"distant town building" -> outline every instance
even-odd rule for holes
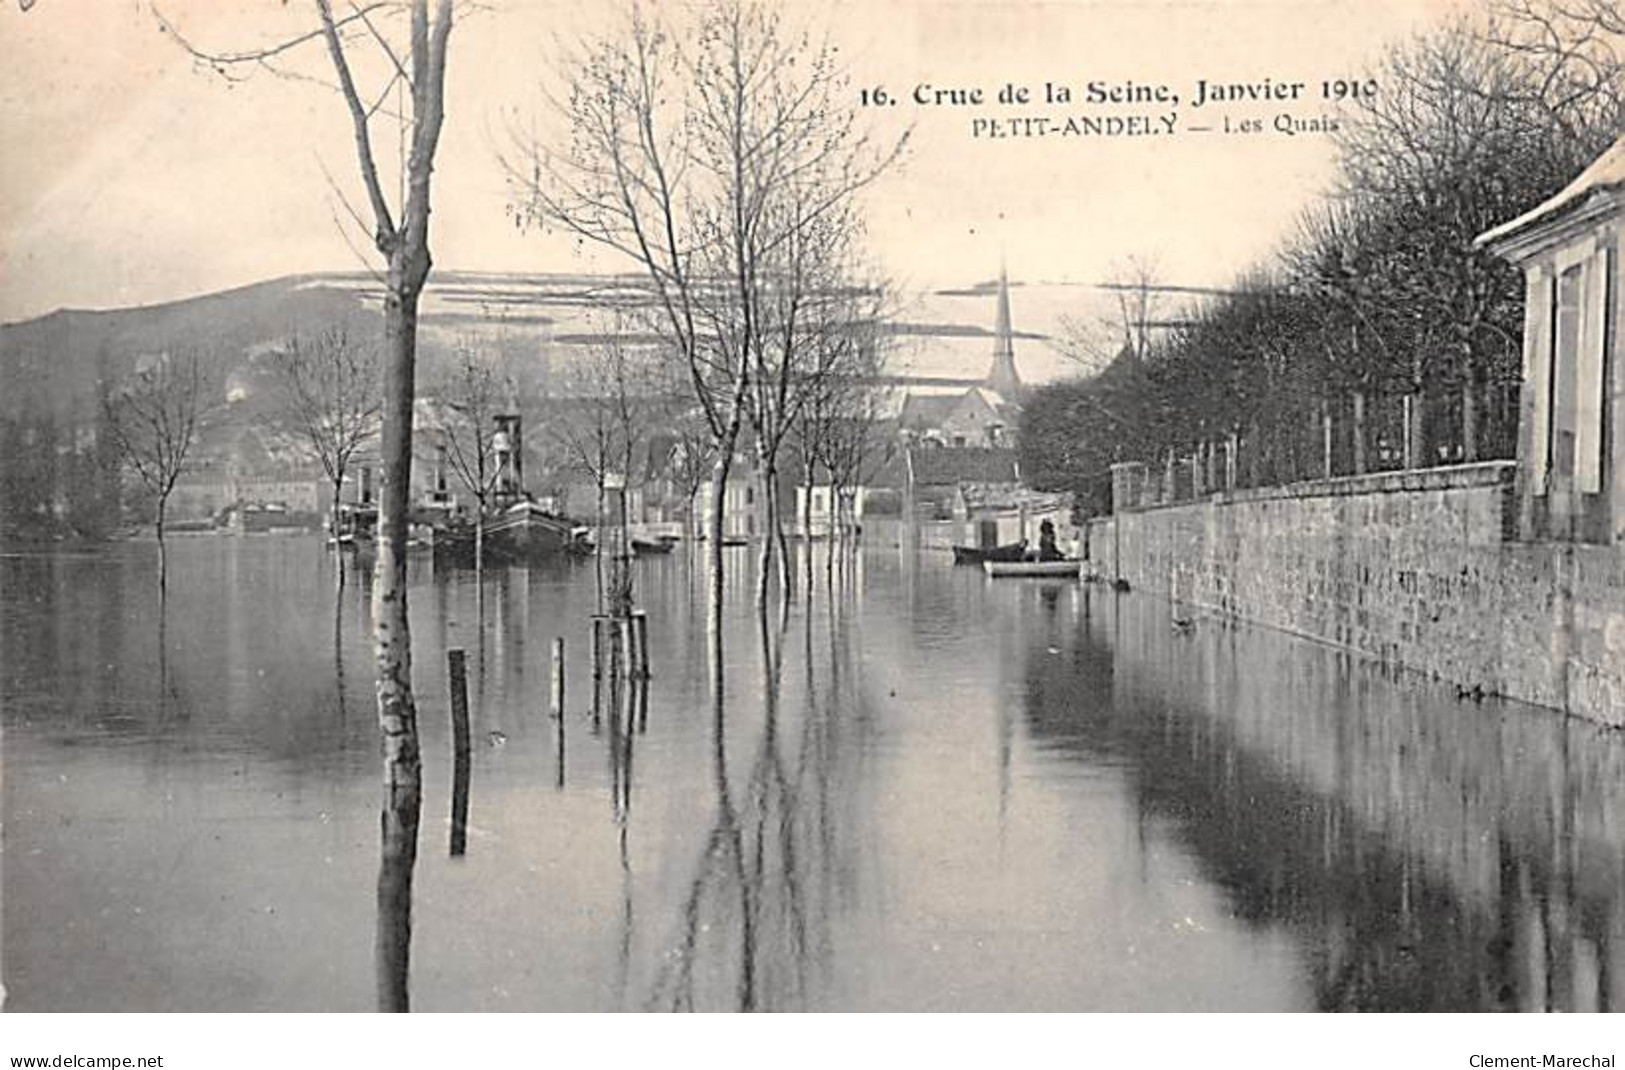
[[[1020,486],[1020,472],[1016,452],[1011,449],[984,447],[941,448],[917,445],[907,449],[905,456],[907,482],[905,495],[907,514],[915,520],[967,519],[967,504],[961,490],[969,485],[1012,491]]]
[[[1558,194],[1523,215],[1484,233],[1477,242],[1524,269],[1526,284],[1523,379],[1518,450],[1519,525],[1522,537],[1618,544],[1625,543],[1625,425],[1617,400],[1625,396],[1625,350],[1619,330],[1621,308],[1620,261],[1625,224],[1625,140],[1624,136]]]
[[[1014,337],[1007,274],[1001,267],[997,291],[993,351],[989,371],[982,381],[957,392],[938,392],[912,388],[905,396],[897,419],[905,444],[961,448],[1013,448],[1020,407],[1027,391],[1014,364]]]

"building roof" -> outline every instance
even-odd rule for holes
[[[1035,512],[1065,507],[1068,501],[1064,494],[1040,492],[1007,483],[967,483],[960,488],[967,507],[982,509],[1012,509],[1024,506]]]
[[[973,447],[925,447],[908,450],[908,462],[915,484],[922,486],[971,484],[1019,483],[1019,472],[1016,453],[1013,449]]]
[[[1474,244],[1480,246],[1493,246],[1544,223],[1549,222],[1573,212],[1598,193],[1607,193],[1625,188],[1625,135],[1621,135],[1613,145],[1580,173],[1577,177],[1554,196],[1514,219],[1496,226],[1478,237]]]
[[[963,396],[962,394],[923,394],[911,392],[905,398],[897,419],[902,430],[919,431],[942,427]]]

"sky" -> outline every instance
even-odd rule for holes
[[[1447,16],[1447,0],[1198,0],[1140,3],[1121,0],[872,0],[868,3],[786,4],[787,18],[830,36],[857,89],[882,87],[900,103],[860,111],[880,137],[911,130],[907,154],[865,197],[871,251],[904,290],[971,284],[995,276],[1003,260],[1013,280],[1090,282],[1110,277],[1130,258],[1150,260],[1170,283],[1221,285],[1277,248],[1301,209],[1332,181],[1333,147],[1325,133],[1278,134],[1272,127],[1282,113],[1303,124],[1337,116],[1337,107],[1317,99],[1323,80],[1361,78],[1388,45]],[[233,84],[198,68],[161,28],[153,5],[195,45],[212,50],[247,49],[311,26],[309,5],[271,0],[40,0],[26,15],[12,2],[0,9],[0,51],[8,66],[0,100],[0,323],[64,308],[101,308],[158,302],[292,273],[355,269],[368,251],[334,190],[363,205],[346,111],[335,92],[313,81],[257,73]],[[621,267],[557,234],[522,231],[511,222],[499,152],[516,121],[550,131],[545,95],[570,36],[605,24],[605,4],[573,0],[495,0],[456,26],[449,56],[446,127],[437,164],[431,244],[440,267],[496,271],[582,271]],[[998,104],[998,89],[1010,82],[1041,96],[1045,82],[1068,86],[1078,98],[1091,80],[1113,89],[1166,85],[1180,104]],[[1174,134],[979,138],[973,121],[1108,119],[1158,128],[1171,115]],[[1297,100],[1193,105],[1198,78],[1216,84],[1305,84]],[[983,90],[982,105],[920,105],[912,96],[918,86]],[[330,76],[322,52],[309,48],[294,70],[318,80]],[[1228,120],[1261,120],[1259,133],[1195,131]],[[395,156],[388,124],[377,135],[381,156]]]

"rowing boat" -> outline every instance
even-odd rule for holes
[[[1080,573],[1082,562],[1077,560],[1027,561],[1008,562],[988,560],[983,562],[983,568],[988,576],[997,578],[1030,577],[1076,578]]]

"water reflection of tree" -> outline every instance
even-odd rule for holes
[[[1455,818],[1424,806],[1410,788],[1380,796],[1360,773],[1402,759],[1414,742],[1382,719],[1379,696],[1335,693],[1349,684],[1342,673],[1318,681],[1303,667],[1295,704],[1336,703],[1340,740],[1329,781],[1307,779],[1302,767],[1240,732],[1223,710],[1261,701],[1258,691],[1244,691],[1239,674],[1269,671],[1244,644],[1205,661],[1197,640],[1170,638],[1165,619],[1109,642],[1090,623],[1062,641],[1062,658],[1035,645],[1025,659],[1028,728],[1036,744],[1093,763],[1106,759],[1128,770],[1140,822],[1175,840],[1247,926],[1288,928],[1300,941],[1318,1008],[1332,1010],[1610,1009],[1616,1002],[1614,938],[1622,911],[1618,880],[1585,880],[1574,831],[1579,808],[1605,804],[1562,771],[1539,800],[1521,799],[1510,786],[1483,804],[1492,824],[1482,828],[1468,805],[1468,779],[1459,781],[1461,804]],[[1447,870],[1415,847],[1428,841],[1455,844],[1461,866]],[[1312,715],[1291,705],[1280,714],[1282,732]],[[1487,890],[1465,882],[1463,875],[1486,870],[1499,875]],[[1494,756],[1503,763],[1528,760],[1520,753]],[[1450,740],[1436,723],[1422,731]],[[1557,754],[1552,764],[1566,771],[1569,758]],[[1294,738],[1278,744],[1287,750],[1304,745]],[[1403,718],[1431,715],[1412,709]]]
[[[759,621],[763,706],[761,734],[741,781],[729,755],[729,721],[720,686],[713,688],[711,758],[716,810],[676,917],[676,938],[663,959],[644,1005],[650,1009],[778,1010],[806,1007],[812,998],[812,968],[821,963],[826,977],[833,952],[832,915],[854,845],[842,832],[841,800],[851,800],[862,736],[844,733],[844,725],[866,723],[861,667],[850,658],[847,606],[828,600],[829,658],[815,657],[813,617],[803,617],[802,653],[806,700],[798,738],[787,734],[783,699],[789,629],[762,616]]]

